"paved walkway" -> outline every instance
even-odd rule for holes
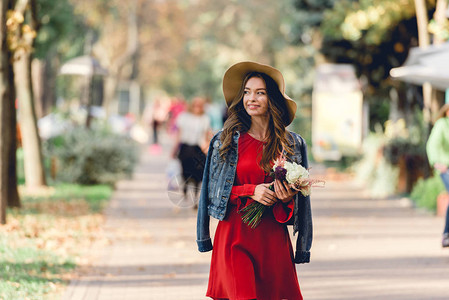
[[[397,299],[410,300],[449,299],[449,250],[440,248],[440,241],[443,219],[410,208],[407,200],[396,199],[382,200],[373,200],[366,196],[363,189],[353,182],[327,180],[326,188],[314,190],[312,200],[315,236],[312,251],[311,263],[297,266],[301,289],[306,300]],[[111,242],[108,246],[99,247],[91,253],[94,260],[88,272],[70,284],[63,299],[72,300],[86,300],[143,299],[172,300],[206,299],[204,295],[207,285],[210,253],[198,253],[195,242],[196,214],[192,208],[179,208],[172,204],[174,197],[166,192],[168,183],[164,174],[168,161],[168,144],[162,153],[157,155],[145,152],[133,178],[119,183],[106,213],[105,231]],[[217,221],[212,221],[212,234]]]

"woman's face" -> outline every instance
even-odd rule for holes
[[[204,112],[204,103],[202,99],[200,98],[194,98],[191,105],[191,110],[193,114],[198,115],[202,115]]]
[[[244,107],[247,113],[252,117],[267,116],[268,112],[268,96],[265,83],[263,79],[258,77],[251,77],[247,82],[244,89],[243,100]]]

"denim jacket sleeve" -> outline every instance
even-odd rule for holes
[[[202,252],[212,251],[212,242],[210,236],[210,217],[208,213],[208,193],[209,179],[210,159],[213,147],[212,146],[214,142],[217,137],[217,134],[211,141],[209,146],[208,153],[206,159],[202,183],[197,216],[197,237],[198,251]]]
[[[294,217],[294,222],[293,226],[294,230],[294,234],[297,233],[296,248],[294,261],[298,264],[301,263],[306,263],[310,262],[310,251],[312,243],[313,235],[312,216],[311,209],[310,196],[304,196],[300,193],[298,193],[295,198]],[[304,139],[300,136],[293,133],[295,142],[299,147],[300,151],[299,152],[301,159],[301,164],[304,168],[308,169],[307,145]]]

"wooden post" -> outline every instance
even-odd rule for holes
[[[415,6],[417,22],[418,30],[419,47],[424,49],[428,47],[430,43],[429,33],[427,28],[429,23],[427,15],[427,10],[425,0],[415,0]],[[423,117],[425,125],[426,135],[427,137],[430,132],[431,124],[431,114],[432,92],[432,88],[430,83],[424,83],[422,89],[423,87]]]

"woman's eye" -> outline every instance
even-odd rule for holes
[[[244,94],[249,94],[249,91],[244,91]]]
[[[265,95],[265,92],[261,92],[263,91],[257,93],[260,95]]]

